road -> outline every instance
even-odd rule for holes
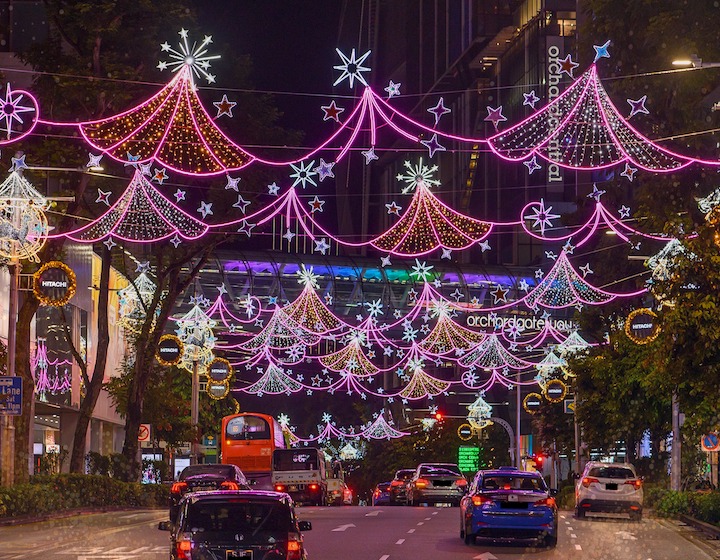
[[[298,507],[298,518],[313,522],[313,529],[304,535],[311,560],[530,560],[580,559],[585,560],[720,560],[720,546],[705,540],[688,528],[667,520],[644,519],[640,523],[608,518],[574,519],[569,512],[561,512],[559,542],[555,549],[481,543],[467,547],[459,537],[459,512],[458,508],[398,507],[340,507],[334,508]],[[47,560],[165,560],[169,557],[168,533],[157,530],[157,523],[167,518],[166,512],[154,510],[86,515],[18,526],[0,527],[0,560],[42,559]]]

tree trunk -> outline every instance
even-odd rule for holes
[[[99,286],[98,315],[97,321],[98,329],[98,338],[93,373],[86,388],[86,393],[80,404],[70,461],[70,472],[77,473],[83,473],[86,448],[87,430],[94,410],[102,388],[107,360],[107,353],[109,345],[108,310],[110,267],[111,257],[110,250],[103,245],[101,270]]]

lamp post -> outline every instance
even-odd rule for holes
[[[684,68],[705,68],[720,67],[720,62],[705,62],[696,54],[692,54],[686,59],[677,59],[672,61],[672,65],[677,67]]]

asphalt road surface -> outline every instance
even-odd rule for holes
[[[467,547],[459,537],[459,509],[437,507],[300,507],[297,512],[300,519],[311,521],[314,529],[304,535],[311,560],[520,560],[571,559],[594,560],[720,560],[720,542],[706,540],[699,533],[674,521],[645,518],[639,523],[617,518],[597,517],[575,520],[569,512],[561,512],[558,546],[554,549],[513,544],[478,543]],[[167,518],[166,511],[144,510],[85,515],[17,526],[0,527],[0,560],[38,559],[51,560],[158,560],[168,558],[169,548],[168,533],[157,529],[158,522]]]

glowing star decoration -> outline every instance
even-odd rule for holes
[[[582,273],[583,274],[583,278],[589,276],[587,275],[595,273],[591,270],[591,269],[589,263],[585,265],[578,268]]]
[[[444,106],[444,100],[441,96],[438,102],[434,107],[432,107],[426,110],[433,114],[435,118],[435,126],[439,123],[440,118],[445,114],[452,113],[451,109]]]
[[[559,59],[560,71],[561,74],[564,73],[568,75],[569,77],[574,78],[573,73],[575,68],[579,67],[579,64],[574,62],[569,54],[563,59]]]
[[[628,120],[638,113],[649,114],[649,112],[645,106],[647,99],[647,95],[644,95],[637,100],[633,100],[629,98],[626,100],[631,107],[631,110]]]
[[[213,103],[217,110],[216,119],[224,115],[226,115],[231,118],[233,117],[232,109],[238,104],[235,102],[229,101],[227,95],[223,94],[221,101],[217,101]]]
[[[415,261],[415,265],[411,268],[410,276],[416,276],[418,280],[425,282],[429,280],[433,277],[433,273],[431,272],[434,267],[431,265],[427,265],[426,261],[421,262],[416,257]]]
[[[487,139],[491,150],[508,161],[523,161],[535,154],[548,161],[570,169],[600,169],[627,161],[642,169],[657,172],[668,172],[682,168],[698,160],[677,154],[656,144],[631,127],[613,104],[598,78],[596,65],[592,65],[559,96],[550,103],[521,122]],[[717,162],[702,162],[716,166]]]
[[[0,256],[10,259],[27,259],[38,262],[37,254],[45,244],[49,230],[47,218],[44,212],[50,208],[48,201],[20,174],[12,171],[0,186]]]
[[[306,268],[303,262],[301,266],[297,272],[298,278],[298,282],[304,287],[308,287],[312,289],[319,289],[318,279],[321,277],[313,272],[313,267]]]
[[[313,177],[317,175],[317,171],[313,167],[315,163],[314,160],[305,165],[302,161],[298,165],[290,164],[290,166],[295,172],[289,175],[293,180],[293,187],[300,185],[304,190],[309,182],[313,187],[318,185],[314,180]]]
[[[426,255],[440,248],[462,250],[480,241],[489,234],[492,225],[456,212],[433,195],[424,181],[421,179],[417,182],[413,182],[415,189],[410,205],[399,221],[384,233],[372,240],[370,244],[380,250],[403,256],[417,256]],[[388,212],[392,207],[388,206]]]
[[[593,63],[597,62],[601,58],[610,58],[609,51],[608,53],[608,48],[611,42],[612,41],[608,40],[604,44],[600,46],[596,45],[592,45],[595,51],[595,55]]]
[[[320,183],[327,178],[333,178],[335,177],[333,169],[335,162],[326,163],[322,157],[318,166],[314,170],[318,175]]]
[[[527,167],[529,176],[530,175],[532,175],[534,171],[542,169],[542,166],[539,165],[537,161],[537,156],[533,155],[531,159],[527,161],[526,161],[522,163]]]
[[[161,185],[169,178],[166,172],[165,168],[161,169],[155,169],[154,174],[152,177],[152,180],[156,181]]]
[[[501,287],[503,286],[498,285],[494,290],[489,293],[493,296],[494,302],[493,300],[493,305],[497,305],[499,303],[507,303],[507,297],[509,290],[506,288]]]
[[[174,49],[166,42],[161,45],[162,52],[166,52],[171,60],[167,62],[160,61],[156,67],[162,71],[168,68],[173,72],[178,72],[186,68],[190,69],[195,77],[204,77],[210,84],[215,82],[215,76],[208,73],[211,63],[210,61],[219,59],[221,55],[207,55],[208,50],[207,46],[212,43],[212,36],[205,36],[204,40],[198,46],[195,42],[191,48],[188,41],[188,31],[182,28],[179,33],[181,40],[179,44],[179,51]]]
[[[603,194],[606,194],[606,192],[607,191],[598,189],[596,184],[593,184],[593,188],[592,192],[587,195],[587,198],[592,198],[597,202],[599,202]]]
[[[145,102],[125,112],[98,120],[74,124],[88,143],[94,148],[121,162],[130,161],[127,155],[132,156],[132,163],[137,165],[151,161],[172,171],[188,175],[217,175],[241,169],[253,161],[252,157],[222,132],[200,102],[193,77],[202,77],[213,82],[215,77],[207,72],[211,60],[219,57],[207,55],[207,46],[212,41],[208,36],[199,44],[188,45],[186,30],[182,35],[180,51],[175,51],[166,42],[162,49],[169,54],[172,62],[160,64],[161,69],[171,67],[176,74],[162,90]]]
[[[161,194],[140,171],[136,170],[129,186],[119,199],[101,216],[89,224],[79,229],[65,234],[70,239],[81,242],[97,242],[110,237],[129,242],[152,242],[170,238],[176,234],[186,240],[197,239],[208,231],[208,226],[185,212]]]
[[[37,123],[38,109],[38,105],[34,97],[25,91],[19,90],[12,91],[9,81],[6,86],[6,91],[4,97],[0,95],[0,130],[5,133],[5,141],[0,141],[0,144],[10,143],[9,141],[16,142],[31,133]],[[24,119],[31,116],[31,123],[27,126]]]
[[[401,83],[395,83],[390,79],[389,85],[383,89],[388,93],[388,98],[390,98],[401,95],[400,91]]]
[[[238,195],[238,200],[232,206],[232,207],[240,209],[240,210],[244,215],[246,212],[247,207],[251,204],[251,202],[246,200],[241,196],[243,195]]]
[[[637,170],[638,169],[633,167],[627,162],[625,162],[625,166],[623,171],[619,174],[624,177],[625,177],[631,182],[633,182],[635,174],[636,174]]]
[[[314,246],[314,251],[323,254],[321,255],[326,255],[327,251],[330,249],[330,245],[324,237],[318,240],[314,240],[315,248]]]
[[[227,182],[225,186],[225,190],[234,190],[235,192],[239,192],[239,188],[238,185],[241,179],[239,178],[233,178],[229,175],[227,175]]]
[[[414,167],[409,160],[404,161],[404,167],[408,170],[403,174],[399,173],[396,177],[398,181],[406,183],[406,186],[402,190],[403,194],[414,191],[418,185],[422,183],[428,186],[440,186],[440,181],[432,177],[438,170],[438,165],[429,166],[424,164],[421,157]]]
[[[204,201],[201,201],[200,206],[197,210],[197,212],[202,214],[203,218],[205,218],[209,215],[213,215],[212,206],[213,203],[208,203]]]
[[[530,106],[534,111],[536,103],[541,99],[536,95],[535,90],[531,90],[530,93],[523,93],[523,106]]]
[[[388,214],[394,214],[399,216],[402,209],[402,207],[398,205],[397,205],[395,201],[392,202],[388,204],[385,204],[387,211]]]
[[[11,157],[11,166],[9,172],[19,171],[23,169],[28,169],[28,166],[25,160],[26,158],[26,154],[23,154],[18,157]]]
[[[328,106],[321,106],[322,111],[324,112],[323,121],[333,120],[337,123],[341,122],[340,121],[339,116],[345,109],[337,106],[335,101],[333,99]]]
[[[630,214],[630,208],[624,205],[618,210],[618,211],[620,218],[625,219],[629,218]]]
[[[374,147],[372,147],[367,150],[360,152],[364,156],[366,165],[370,163],[371,161],[379,159],[378,158],[378,157],[375,153]]]
[[[112,192],[110,191],[105,192],[98,188],[98,196],[95,202],[98,203],[102,203],[109,207],[110,205],[109,197],[112,195]]]
[[[313,199],[314,200],[308,201],[308,203],[311,208],[311,213],[319,212],[323,212],[323,207],[325,203],[325,201],[318,198],[317,194]]]
[[[280,187],[274,182],[268,185],[267,186],[268,190],[268,194],[272,195],[273,196],[278,196],[279,190]]]
[[[546,208],[544,204],[544,199],[541,199],[539,203],[532,203],[525,207],[530,210],[532,213],[523,216],[523,219],[533,221],[532,228],[540,228],[541,235],[545,235],[545,228],[552,228],[552,220],[559,218],[559,215],[551,213],[552,205]]]
[[[101,167],[101,160],[103,156],[102,154],[96,155],[90,153],[88,154],[89,158],[88,163],[87,162],[86,167],[91,169]]]
[[[430,159],[434,156],[437,151],[446,151],[446,148],[440,144],[437,138],[437,134],[433,134],[430,140],[421,140],[420,143],[425,146],[428,150]]]
[[[503,107],[501,104],[499,107],[495,108],[489,107],[491,106],[486,107],[488,113],[484,120],[492,123],[497,132],[499,122],[503,122],[508,120],[502,113]]]
[[[356,52],[353,47],[349,58],[337,47],[336,51],[343,63],[332,68],[341,71],[341,74],[332,85],[336,86],[347,78],[349,83],[349,87],[353,89],[355,80],[366,86],[368,85],[362,73],[370,71],[370,67],[361,66],[372,52],[368,51],[358,58],[356,56]]]

